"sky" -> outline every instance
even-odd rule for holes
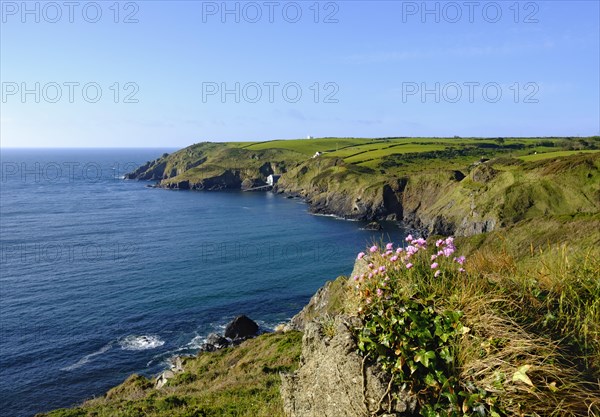
[[[201,141],[246,141],[314,137],[483,136],[587,136],[600,134],[600,1],[332,1],[216,1],[82,1],[1,1],[0,77],[2,85],[0,147],[181,147]]]

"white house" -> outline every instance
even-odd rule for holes
[[[267,184],[271,186],[272,186],[277,183],[281,175],[273,174],[272,174],[267,177]]]

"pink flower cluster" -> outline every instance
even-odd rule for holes
[[[368,272],[353,277],[357,289],[361,291],[366,299],[372,301],[372,295],[378,298],[385,297],[386,285],[390,280],[389,274],[395,271],[408,270],[412,269],[415,265],[424,262],[422,257],[415,257],[421,252],[426,252],[428,248],[426,240],[422,238],[415,238],[409,234],[405,239],[407,246],[394,248],[394,243],[388,243],[381,249],[375,244],[368,249],[368,253],[360,252],[357,257],[358,260],[364,259],[368,261]],[[424,259],[429,259],[429,268],[434,271],[434,277],[438,277],[442,274],[442,270],[447,267],[448,263],[445,259],[453,256],[456,251],[453,237],[436,240],[435,247],[437,251]],[[452,262],[456,262],[459,266],[458,272],[465,272],[463,266],[466,260],[464,256],[452,257]],[[369,283],[365,287],[361,285]]]

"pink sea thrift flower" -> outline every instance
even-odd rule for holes
[[[384,256],[388,256],[394,253],[393,252],[392,250],[391,250],[389,250],[385,252]]]
[[[426,240],[422,238],[417,239],[414,243],[415,243],[420,246],[425,247],[426,245]]]
[[[406,242],[411,242],[413,241],[413,237],[410,233],[405,239]]]
[[[365,255],[365,253],[364,252],[360,252],[357,257],[358,260],[362,259]]]
[[[381,297],[383,295],[383,291],[379,288],[377,288],[376,293],[378,297]]]
[[[375,245],[374,245],[369,249],[371,253],[377,252],[378,251],[378,247]]]
[[[369,269],[373,269],[374,268],[374,264],[373,263],[369,263],[368,266]]]
[[[444,240],[442,239],[438,239],[436,242],[436,247],[439,247],[443,245],[444,244]]]
[[[435,262],[431,264],[431,269],[437,269],[439,266],[437,262]]]
[[[394,256],[390,258],[391,263],[392,262],[396,262],[398,260],[398,256]]]
[[[434,277],[436,277],[436,278],[441,274],[441,270],[436,270],[435,274],[434,272]]]
[[[419,249],[416,246],[410,245],[406,248],[406,251],[409,256],[411,256],[417,253]]]
[[[465,256],[461,256],[457,258],[454,258],[455,261],[461,265],[463,265],[466,259]]]
[[[354,281],[358,281],[359,280],[359,276],[355,276],[353,277]]]
[[[413,266],[413,264],[411,263],[407,263],[406,266],[407,269],[411,269]]]
[[[465,269],[461,267],[460,269],[459,267],[459,272],[465,272]]]
[[[392,250],[393,248],[393,243],[387,243],[386,248],[388,250]]]
[[[400,247],[396,249],[396,253],[399,254],[403,252],[403,248],[400,248]]]
[[[444,248],[443,251],[442,251],[445,257],[449,257],[450,256],[454,253],[455,249],[455,248],[451,246],[448,246]]]
[[[380,266],[379,268],[379,272],[384,272],[386,270],[385,266]]]
[[[431,261],[433,261],[438,257],[436,256],[438,255],[434,254],[432,255],[431,256]]]

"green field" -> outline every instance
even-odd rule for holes
[[[442,151],[449,151],[447,156],[459,158],[468,154],[472,154],[470,160],[474,161],[481,157],[494,157],[503,154],[507,156],[520,158],[526,161],[534,161],[555,156],[566,156],[579,152],[575,150],[569,150],[570,142],[575,140],[562,138],[418,138],[318,138],[310,139],[275,140],[260,142],[230,142],[227,146],[253,151],[277,150],[294,152],[311,157],[317,152],[323,153],[322,158],[342,158],[346,163],[359,165],[370,168],[376,169],[387,159],[394,157],[398,162],[398,157],[407,154],[411,155],[407,160],[413,161],[420,154],[425,154],[424,159],[435,159],[443,156]]]
[[[522,160],[530,162],[533,161],[537,161],[551,158],[569,156],[582,153],[590,153],[599,152],[600,150],[579,150],[575,151],[559,151],[540,153],[518,157]]]

